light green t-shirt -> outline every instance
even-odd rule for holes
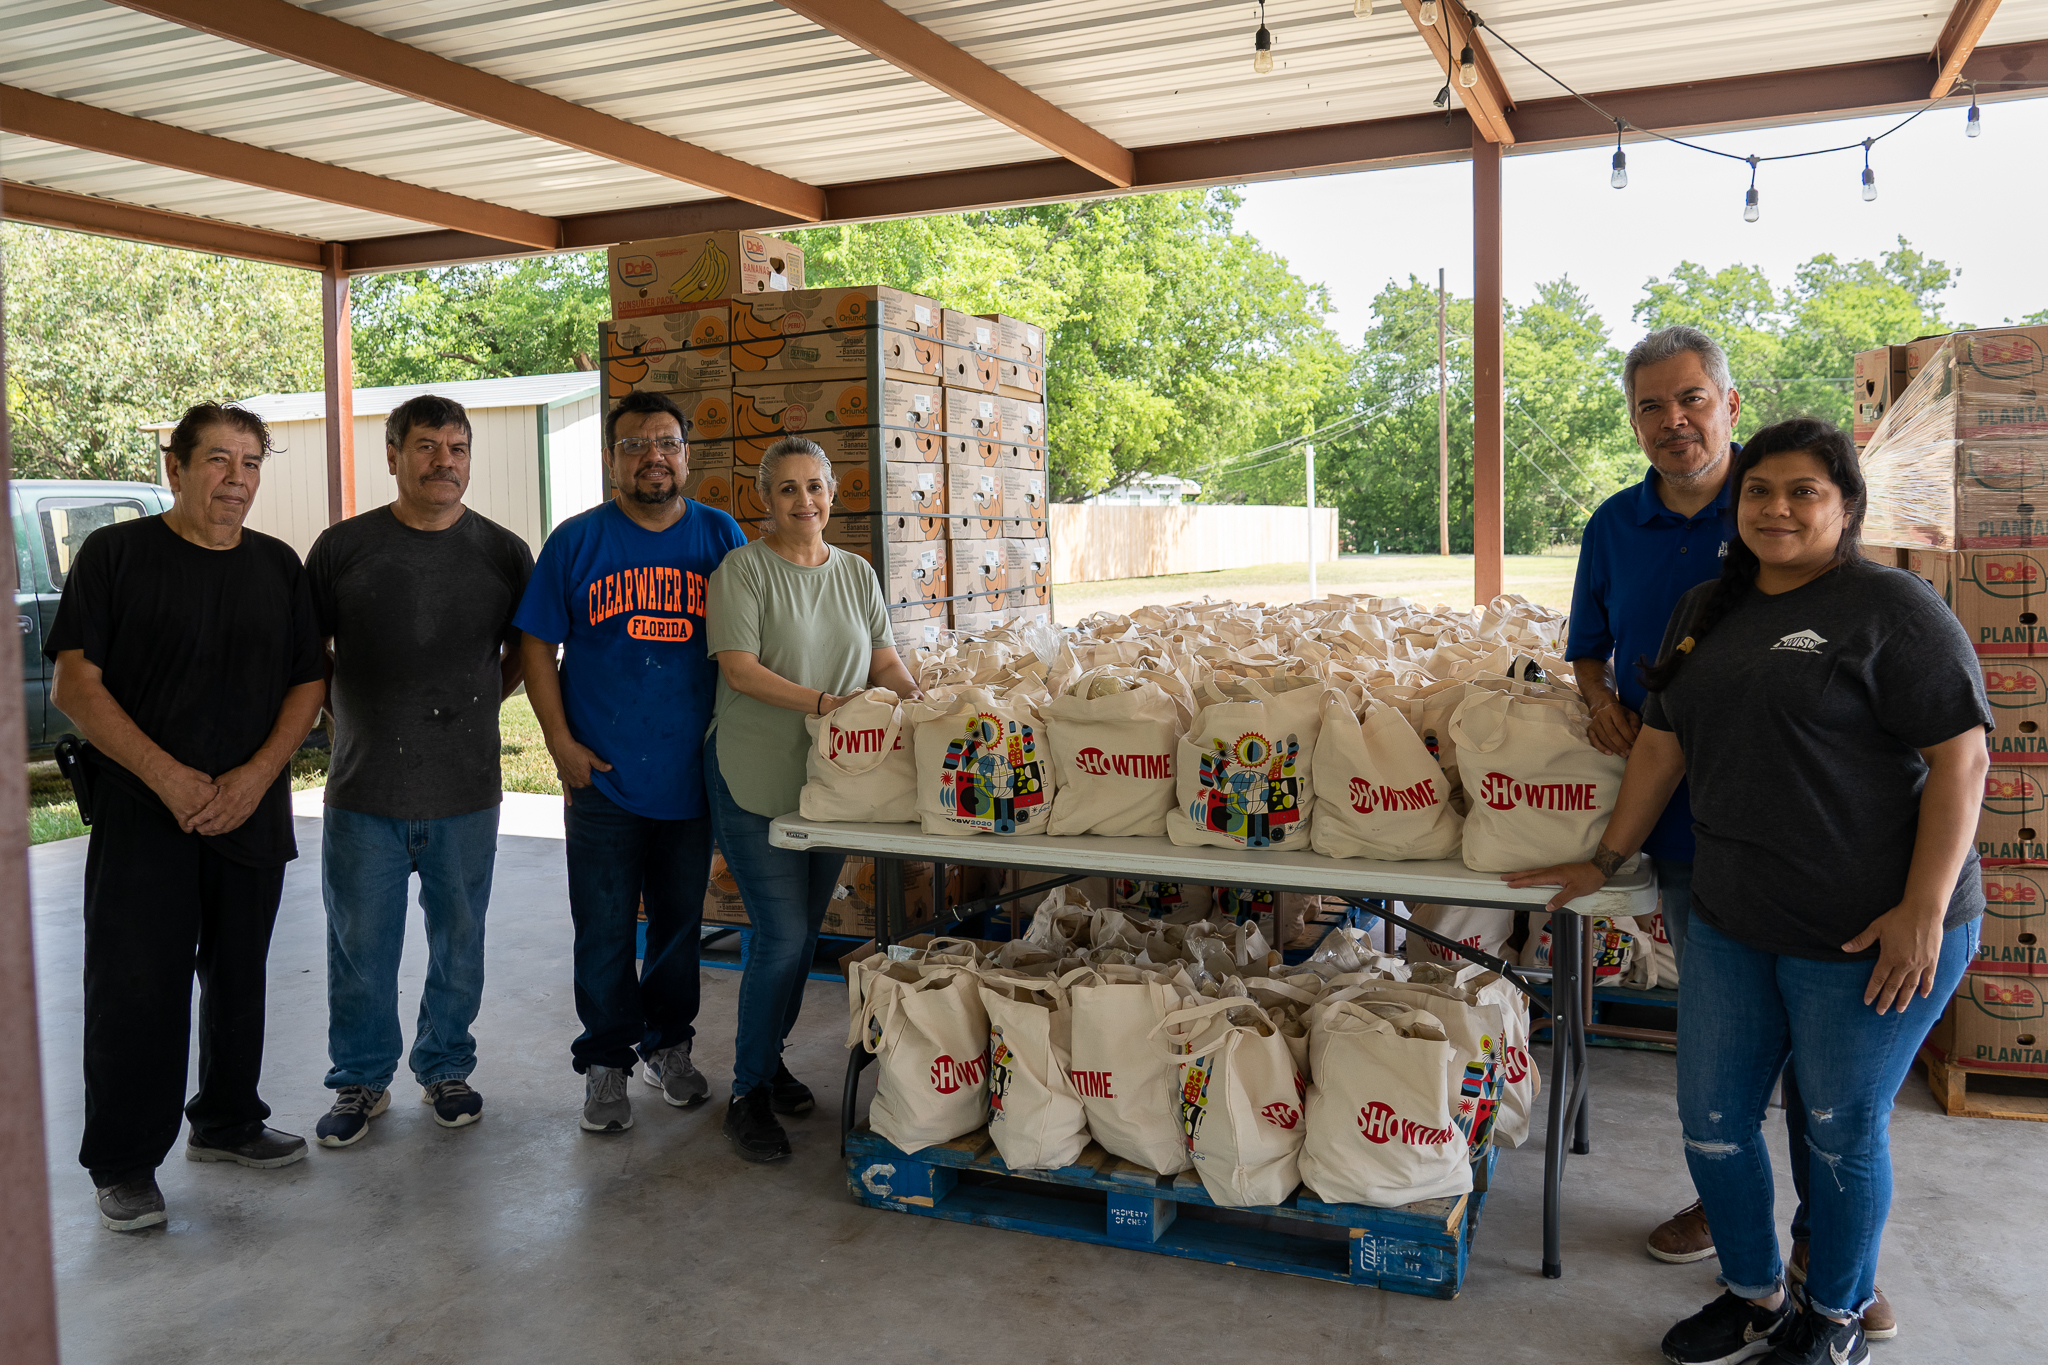
[[[710,577],[706,616],[708,653],[735,651],[755,654],[766,668],[789,681],[837,696],[867,687],[874,650],[892,647],[886,604],[875,572],[865,560],[832,545],[825,564],[810,568],[790,563],[761,541],[731,551]],[[712,723],[717,762],[735,800],[744,809],[771,819],[797,810],[806,772],[805,756],[810,740],[803,713],[763,703],[732,689],[720,674]]]

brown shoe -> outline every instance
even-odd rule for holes
[[[1865,1337],[1871,1340],[1888,1340],[1898,1336],[1897,1320],[1893,1309],[1881,1288],[1873,1288],[1874,1299],[1862,1316],[1862,1326]],[[1807,1277],[1808,1257],[1808,1243],[1803,1240],[1795,1240],[1787,1266],[1788,1277],[1794,1283],[1804,1283]]]
[[[1712,1232],[1700,1201],[1696,1201],[1655,1229],[1648,1239],[1647,1248],[1650,1255],[1661,1261],[1677,1264],[1696,1262],[1716,1255]]]

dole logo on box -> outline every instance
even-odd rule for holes
[[[1985,783],[1984,810],[1999,815],[2020,815],[2036,813],[2043,808],[2041,785],[2024,770],[2011,767],[1993,767],[1987,772]]]
[[[2022,709],[2036,704],[2044,698],[2040,670],[2018,663],[2000,663],[1985,666],[1981,671],[1987,696],[1994,707],[2005,709]]]
[[[637,287],[651,285],[658,277],[658,268],[652,257],[645,255],[631,255],[620,258],[617,264],[617,272],[622,283]]]
[[[2026,919],[2039,915],[2045,906],[2041,886],[2030,876],[2014,873],[1987,874],[1983,877],[1983,888],[1987,904],[1986,914],[2001,919]]]
[[[2041,591],[2048,586],[2048,576],[2037,561],[2027,553],[1976,553],[1969,557],[1965,580],[1977,584],[1988,595],[2002,597],[2025,597]]]
[[[1970,999],[1984,1013],[1996,1018],[2015,1020],[2039,1018],[2047,1013],[2041,988],[2028,978],[1981,975],[1968,979]]]
[[[2026,377],[2044,370],[2044,354],[2033,338],[2024,332],[1982,334],[1969,339],[1968,362],[1973,370],[1988,377],[2009,379]]]

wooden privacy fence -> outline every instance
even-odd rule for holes
[[[1224,570],[1270,564],[1307,562],[1309,511],[1298,506],[1184,504],[1176,505],[1101,505],[1053,503],[1049,509],[1055,584]],[[1316,553],[1320,560],[1334,559],[1338,554],[1336,508],[1317,508]]]

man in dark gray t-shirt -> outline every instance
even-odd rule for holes
[[[332,526],[316,540],[307,563],[320,628],[332,648],[329,706],[336,723],[323,830],[323,892],[328,919],[329,1087],[338,1094],[316,1131],[321,1145],[340,1148],[359,1140],[386,1106],[403,1042],[397,1008],[397,977],[405,931],[409,877],[418,873],[430,958],[409,1064],[441,1126],[461,1127],[479,1118],[483,1100],[466,1082],[477,1061],[470,1028],[481,1004],[485,918],[493,874],[501,790],[498,707],[521,679],[513,620],[534,561],[524,540],[462,504],[469,478],[471,426],[460,404],[427,394],[401,405],[386,419],[387,460],[399,487],[395,502]]]

